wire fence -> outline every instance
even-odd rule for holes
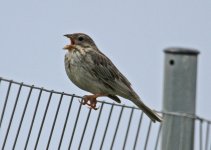
[[[83,150],[91,149],[132,149],[157,150],[161,149],[161,145],[162,123],[152,123],[145,114],[137,108],[129,106],[110,103],[103,101],[99,101],[99,108],[97,111],[89,109],[78,102],[82,97],[79,96],[38,87],[33,85],[29,85],[11,80],[0,78],[0,148],[3,149],[54,149],[85,149]],[[201,150],[211,150],[211,142],[210,133],[211,121],[205,119],[200,117],[186,114],[166,112],[161,112],[164,117],[171,115],[171,116],[180,117],[184,119],[189,118],[195,119],[195,127],[194,148]]]

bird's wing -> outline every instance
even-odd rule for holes
[[[102,53],[98,51],[88,51],[87,57],[86,68],[90,70],[92,74],[93,75],[101,81],[107,86],[111,88],[115,88],[117,87],[113,87],[114,83],[118,81],[118,82],[122,82],[127,88],[131,89],[131,84],[126,78],[115,66],[111,61],[109,58],[108,58]],[[89,58],[89,62],[88,60]],[[91,62],[90,60],[91,58]]]

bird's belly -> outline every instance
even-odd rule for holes
[[[84,68],[83,67],[82,61],[76,54],[72,54],[72,55],[65,56],[65,69],[67,74],[69,78],[75,85],[84,90],[93,93],[102,93],[102,86],[99,81],[98,81]]]

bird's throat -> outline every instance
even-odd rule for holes
[[[70,45],[66,45],[63,49],[68,50],[72,50],[76,48],[76,46],[71,44]]]

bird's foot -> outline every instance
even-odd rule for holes
[[[81,99],[83,100],[79,103],[82,103],[82,105],[88,105],[90,109],[92,109],[96,110],[99,108],[96,108],[97,100],[95,99],[99,96],[95,95],[86,95]]]

